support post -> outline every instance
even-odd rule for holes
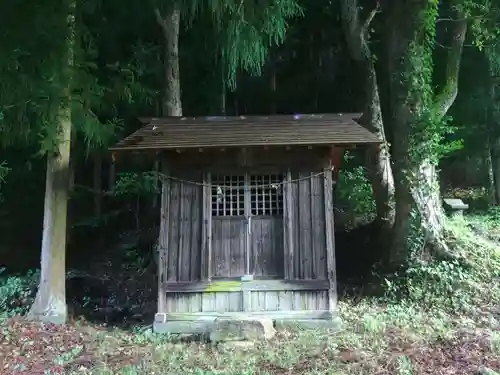
[[[244,182],[244,206],[245,224],[246,228],[245,233],[245,276],[248,277],[250,276],[251,263],[252,247],[252,243],[251,238],[252,234],[251,227],[251,221],[252,213],[251,208],[250,175],[247,173],[245,173]],[[242,302],[243,312],[251,311],[251,291],[242,290]]]
[[[162,313],[166,312],[166,291],[165,284],[167,277],[168,243],[169,237],[170,197],[170,181],[167,177],[162,177],[161,217],[159,238],[158,243],[158,297],[158,305],[157,312]],[[168,169],[167,165],[163,160],[161,171],[168,177]]]
[[[327,275],[329,284],[328,297],[329,305],[328,307],[331,312],[336,312],[337,304],[337,297],[335,259],[335,245],[334,222],[333,199],[333,181],[331,168],[323,169],[324,177],[324,188],[325,220],[326,247],[327,267]]]
[[[211,176],[210,172],[206,172],[203,179],[203,196],[202,219],[202,227],[201,272],[201,279],[210,281],[212,276],[212,197]]]
[[[291,179],[291,172],[288,168],[283,185],[283,219],[284,251],[284,267],[285,279],[290,280],[294,278],[294,249],[292,220],[293,214],[292,190]]]

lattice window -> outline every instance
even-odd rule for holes
[[[246,208],[252,216],[281,216],[283,212],[283,200],[282,189],[283,175],[252,175],[218,176],[216,175],[212,177],[212,216],[245,216],[245,194],[247,197],[247,201],[251,206]]]
[[[212,216],[244,216],[245,212],[244,206],[245,180],[245,175],[231,176],[216,176],[218,175],[212,177]]]
[[[283,212],[283,200],[282,189],[283,175],[250,175],[250,194],[251,214],[259,216],[280,216]]]

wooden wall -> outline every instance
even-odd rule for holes
[[[291,217],[291,247],[289,244],[286,251],[291,252],[292,256],[287,258],[293,263],[290,265],[291,271],[288,277],[290,279],[300,279],[304,280],[313,279],[327,279],[325,222],[324,189],[323,176],[316,173],[306,172],[293,173],[292,171],[290,178],[293,182],[290,186],[290,191],[288,195],[290,199],[290,206],[287,202],[284,207],[289,207],[288,211]]]
[[[201,279],[201,259],[202,227],[202,213],[203,191],[202,186],[178,181],[171,180],[163,183],[162,194],[162,215],[160,231],[160,261],[165,272],[163,282],[187,282]],[[202,173],[182,174],[184,180],[202,183]]]
[[[327,217],[333,215],[331,172],[327,173],[328,179],[317,172],[284,171],[286,182],[283,187],[284,207],[283,217],[252,217],[251,253],[248,260],[244,251],[246,222],[244,218],[212,217],[209,227],[202,215],[211,205],[210,200],[203,197],[210,189],[203,186],[203,172],[179,173],[163,171],[180,179],[191,181],[196,184],[173,180],[164,181],[162,193],[162,215],[160,235],[160,245],[159,312],[186,313],[254,311],[335,310],[336,304],[334,257],[326,255],[333,252],[333,221],[328,223]],[[229,290],[211,291],[206,286],[208,272],[213,277],[237,277],[245,274],[247,261],[250,261],[250,272],[257,277],[289,280],[297,286],[291,290],[273,290],[253,291],[247,294]],[[204,247],[208,240],[211,244],[212,260],[208,266]],[[318,282],[323,286],[316,288],[304,285],[308,282]],[[177,291],[175,284],[185,289]],[[191,289],[181,285],[192,285]],[[170,285],[168,294],[166,284]],[[324,201],[330,202],[331,208]]]
[[[252,292],[250,295],[250,308],[246,311],[250,312],[271,311],[282,311],[329,310],[327,292],[326,291],[272,291]],[[180,313],[197,313],[206,312],[210,313],[217,312],[240,312],[245,310],[243,304],[244,300],[241,292],[196,292],[194,293],[169,293],[167,296],[167,308],[165,312]]]

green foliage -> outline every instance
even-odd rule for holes
[[[499,33],[498,24],[497,24],[500,14],[500,10],[495,2],[490,0],[464,0],[457,6],[463,15],[468,18],[470,24],[469,28],[470,28],[475,46],[481,50],[491,44],[495,44]]]
[[[0,204],[2,201],[1,188],[4,183],[5,183],[5,179],[10,169],[5,161],[1,161],[3,162],[0,162]]]
[[[181,8],[190,25],[200,13],[207,12],[211,14],[214,22],[218,44],[217,50],[221,52],[222,63],[225,69],[227,84],[231,89],[235,89],[238,70],[241,69],[252,74],[260,75],[262,67],[266,61],[270,47],[282,44],[285,38],[289,20],[294,17],[302,16],[304,11],[297,0],[265,0],[258,3],[235,0],[180,0]]]
[[[118,178],[113,188],[112,193],[113,195],[118,197],[131,196],[136,196],[145,197],[154,195],[159,192],[158,181],[158,173],[152,171],[139,173],[132,172],[120,173]]]
[[[344,156],[344,165],[339,175],[339,179],[336,191],[336,195],[342,205],[345,205],[347,211],[357,217],[365,219],[373,218],[375,211],[375,204],[371,185],[366,175],[365,167],[356,163],[354,156],[346,152]]]
[[[1,161],[3,162],[0,162],[0,205],[3,201],[2,190],[2,185],[5,184],[5,178],[7,175],[10,169],[5,161]]]
[[[287,22],[290,18],[302,15],[302,7],[294,0],[268,0],[257,7],[251,2],[238,1],[224,1],[223,17],[217,19],[223,63],[227,68],[227,83],[230,88],[235,89],[238,68],[255,75],[260,75],[262,67],[266,61],[270,46],[283,44],[287,28]]]
[[[33,302],[40,275],[38,270],[36,271],[30,271],[25,275],[21,276],[17,275],[13,276],[5,276],[1,274],[6,272],[5,268],[0,268],[0,316],[6,316],[21,315],[26,313]]]
[[[490,242],[488,235],[477,228],[478,220],[486,227],[488,232],[500,229],[500,221],[496,216],[496,212],[474,218],[457,218],[450,221],[449,226],[448,240],[467,260],[468,264],[464,264],[457,261],[440,261],[423,257],[420,250],[408,264],[406,269],[385,280],[387,300],[394,303],[404,303],[419,306],[427,310],[438,309],[452,313],[469,313],[476,306],[497,305],[500,301],[500,290],[496,287],[491,288],[491,283],[500,276],[500,254],[497,243]],[[414,246],[423,246],[424,242],[421,238]]]
[[[429,160],[435,165],[445,155],[463,147],[463,141],[459,140],[445,142],[446,137],[455,133],[456,127],[452,126],[450,117],[443,117],[439,109],[435,107],[435,98],[433,82],[434,66],[433,55],[436,39],[436,23],[439,12],[438,7],[438,2],[430,1],[418,17],[421,21],[421,38],[412,41],[407,53],[408,57],[405,78],[409,83],[409,96],[407,105],[413,109],[415,122],[411,124],[412,128],[410,134],[410,147],[413,165],[418,165],[424,160]]]
[[[429,309],[438,308],[444,308],[450,311],[465,310],[469,309],[473,302],[473,294],[467,289],[469,284],[474,281],[473,274],[457,263],[447,262],[430,262],[421,262],[413,263],[400,277],[392,280],[386,279],[386,283],[388,296],[392,299],[398,299],[402,297],[408,302],[424,306]]]
[[[0,114],[0,137],[3,144],[38,143],[41,154],[52,150],[58,137],[57,116],[62,98],[61,94],[68,84],[63,70],[71,77],[71,98],[72,120],[75,131],[81,134],[88,148],[100,147],[108,144],[112,140],[119,122],[111,109],[124,102],[129,103],[139,100],[149,100],[153,93],[138,82],[142,72],[134,59],[103,67],[98,65],[99,56],[96,41],[95,29],[90,31],[85,21],[97,2],[78,2],[76,12],[76,41],[71,52],[75,62],[68,71],[67,51],[68,45],[66,39],[68,32],[68,8],[57,3],[46,3],[42,4],[26,3],[21,7],[13,1],[8,1],[7,8],[12,7],[7,21],[2,23],[2,32],[0,38]],[[25,14],[33,14],[34,18],[30,21],[34,27],[29,30],[18,26],[24,23],[18,20],[24,18]]]
[[[464,203],[469,204],[469,208],[473,210],[484,210],[489,208],[490,202],[490,194],[487,188],[483,187],[479,187],[475,188],[471,187],[472,188],[457,188],[446,191],[446,196],[461,199]]]

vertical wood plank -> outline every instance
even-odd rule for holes
[[[252,221],[250,181],[250,175],[247,173],[245,173],[244,186],[244,203],[245,225],[245,244],[244,248],[245,258],[245,274],[248,275],[250,274],[251,260],[252,251],[251,247],[252,229]],[[245,312],[251,311],[251,292],[243,290],[242,293],[242,307]],[[255,264],[255,257],[254,262]]]
[[[211,176],[210,172],[206,172],[203,177],[202,200],[202,237],[201,260],[200,265],[201,269],[200,271],[202,280],[210,280],[212,276],[212,199]]]
[[[178,180],[178,191],[179,211],[177,219],[178,221],[178,240],[177,253],[178,251],[177,260],[177,281],[183,281],[183,267],[185,263],[184,259],[186,255],[184,251],[184,242],[185,226],[186,222],[184,214],[185,201],[186,193],[186,184]]]
[[[329,285],[328,296],[328,309],[331,311],[335,311],[337,302],[336,275],[335,262],[335,246],[334,223],[333,200],[333,190],[332,171],[329,169],[324,169],[324,191],[325,223],[326,245],[327,269]]]
[[[310,182],[308,181],[310,176],[308,173],[300,173],[299,175],[300,181],[298,182],[299,188],[298,194],[299,204],[299,219],[300,231],[299,235],[300,241],[299,249],[300,263],[299,262],[300,270],[300,278],[304,280],[312,278],[311,261],[311,246],[312,232],[311,219]]]
[[[179,198],[180,190],[178,181],[169,180],[170,197],[168,210],[169,222],[169,227],[167,261],[167,265],[166,280],[171,281],[177,281],[178,275],[178,259],[179,237],[179,221],[178,219],[180,215],[179,210],[179,206],[180,202]]]
[[[294,250],[293,227],[293,212],[294,202],[292,200],[292,178],[290,169],[288,169],[285,178],[285,182],[283,186],[284,202],[283,216],[284,254],[284,263],[285,279],[294,279]]]
[[[317,278],[317,274],[316,269],[317,268],[316,261],[316,254],[318,250],[316,241],[315,240],[315,235],[318,224],[316,221],[315,210],[318,197],[315,187],[315,183],[316,177],[312,171],[309,178],[310,186],[309,188],[310,192],[310,216],[311,238],[310,254],[311,262],[311,279]]]
[[[212,275],[212,271],[211,267],[212,261],[212,202],[212,198],[211,173],[207,172],[205,184],[208,186],[207,202],[207,209],[208,213],[207,218],[208,218],[207,233],[208,238],[207,239],[207,248],[208,246],[207,252],[208,256],[207,263],[207,279],[211,281]]]
[[[312,238],[312,245],[313,253],[312,257],[313,263],[313,279],[327,279],[326,252],[325,225],[324,206],[323,183],[323,179],[321,175],[317,175],[312,178],[312,189],[313,187],[312,196],[314,197],[312,201],[311,214],[313,219]]]
[[[163,177],[162,182],[161,213],[160,232],[157,251],[159,252],[158,263],[158,303],[157,312],[161,313],[166,312],[167,307],[166,304],[166,294],[164,286],[164,283],[167,279],[167,261],[168,257],[169,217],[170,191],[170,182],[167,178]],[[164,174],[168,176],[168,169],[166,163],[163,163],[162,169]]]
[[[201,280],[208,280],[208,275],[209,265],[207,264],[208,256],[208,215],[212,216],[211,215],[211,206],[208,201],[211,200],[211,192],[208,188],[206,174],[204,174],[202,179],[203,183],[202,191],[202,195],[201,230],[201,257],[200,262],[201,272]]]
[[[193,197],[191,205],[191,235],[190,252],[191,256],[190,263],[190,272],[189,279],[192,281],[199,280],[200,276],[200,266],[201,240],[200,236],[202,208],[202,200],[200,195],[203,194],[203,188],[199,186],[193,186]],[[200,181],[199,175],[196,181]]]

